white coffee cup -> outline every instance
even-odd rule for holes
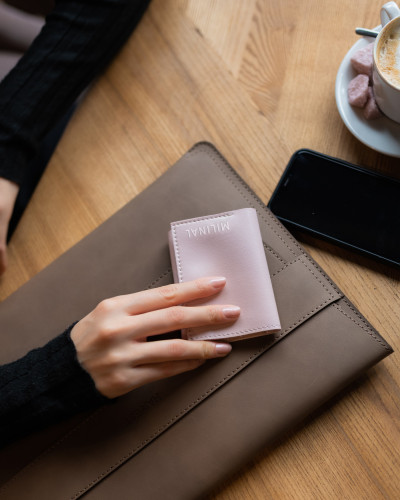
[[[373,66],[373,87],[376,101],[380,109],[386,116],[399,123],[400,123],[400,10],[396,3],[392,1],[382,6],[381,13],[381,18],[382,28],[375,41],[373,57],[374,61]]]

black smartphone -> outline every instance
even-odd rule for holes
[[[338,159],[307,149],[303,149],[296,152],[290,160],[268,204],[269,208],[289,230],[295,229],[305,231],[313,235],[367,255],[400,268],[400,181],[371,171]]]

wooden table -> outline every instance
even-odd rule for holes
[[[355,26],[373,27],[379,24],[380,1],[374,0],[330,0],[154,0],[141,24],[109,69],[93,86],[72,120],[9,246],[9,269],[0,282],[0,300],[4,298],[96,227],[157,178],[197,141],[208,140],[215,144],[263,200],[267,202],[291,154],[298,148],[307,147],[399,177],[400,160],[374,152],[351,135],[340,118],[334,98],[335,79],[342,58],[356,41]],[[212,495],[216,499],[309,499],[332,498],[365,499],[400,499],[400,342],[399,271],[306,236],[302,241],[310,253],[397,351],[297,430],[263,453]]]

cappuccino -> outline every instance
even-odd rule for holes
[[[397,24],[380,38],[376,53],[377,57],[377,65],[383,77],[393,86],[398,89],[400,89],[400,23],[395,23]]]

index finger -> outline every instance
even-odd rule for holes
[[[227,279],[223,277],[205,277],[188,282],[172,284],[131,294],[118,297],[118,299],[121,303],[121,307],[130,315],[135,315],[175,306],[198,299],[208,297],[214,295],[223,289]]]

